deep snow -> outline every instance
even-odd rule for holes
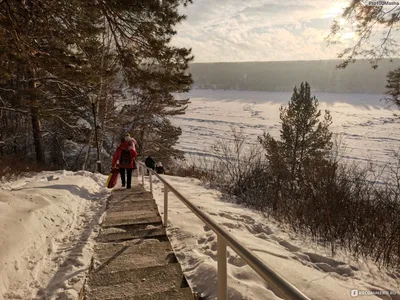
[[[393,274],[379,269],[373,262],[366,260],[356,260],[339,250],[335,257],[331,257],[330,250],[298,236],[289,229],[255,211],[233,203],[222,200],[222,196],[218,191],[205,187],[198,179],[165,176],[168,182],[190,201],[207,214],[262,259],[266,264],[274,269],[285,278],[312,299],[325,299],[329,300],[352,299],[351,290],[365,290],[400,291],[400,274]],[[215,234],[199,219],[176,197],[170,191],[169,195],[168,214],[169,221],[168,234],[170,239],[189,284],[196,290],[201,292],[205,299],[216,299],[217,257],[217,242]],[[229,300],[249,299],[250,300],[279,299],[269,290],[267,285],[233,250],[228,247],[228,276]],[[154,196],[158,205],[160,213],[163,217],[164,205],[163,185],[156,177],[153,182]],[[374,296],[360,296],[356,299],[380,299]],[[149,183],[146,179],[145,186],[149,191]]]
[[[94,242],[93,237],[97,231],[109,192],[104,187],[106,177],[82,171],[76,172],[57,171],[40,173],[32,177],[1,184],[0,193],[0,299],[44,299],[76,299],[88,269]],[[350,299],[351,289],[368,290],[400,290],[399,274],[393,274],[380,269],[371,261],[353,259],[345,253],[339,251],[335,257],[331,257],[330,250],[297,236],[289,229],[255,211],[224,200],[219,192],[206,187],[197,179],[164,176],[175,188],[227,230],[269,265],[312,299]],[[190,285],[208,299],[216,299],[216,236],[181,202],[169,192],[169,221],[168,234]],[[265,282],[228,247],[229,299],[277,299]],[[155,199],[163,216],[163,186],[156,178],[153,186]],[[371,296],[356,299],[379,299]],[[149,189],[147,178],[144,185]]]
[[[105,176],[82,171],[76,172],[60,171],[56,172],[42,172],[30,178],[25,177],[11,182],[2,183],[0,189],[0,299],[77,299],[90,263],[92,247],[94,243],[92,237],[98,229],[97,226],[105,207],[105,200],[110,192],[104,187]]]

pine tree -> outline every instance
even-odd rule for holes
[[[387,82],[386,86],[387,90],[386,95],[387,95],[386,99],[389,103],[390,102],[400,108],[400,68],[390,71],[387,76]]]
[[[107,25],[110,30],[115,48],[115,55],[120,68],[124,87],[128,87],[130,102],[120,114],[120,119],[125,128],[131,129],[131,134],[137,139],[140,153],[156,152],[156,156],[163,157],[176,156],[181,157],[182,153],[173,147],[176,143],[181,133],[180,128],[173,126],[168,118],[174,115],[183,114],[188,104],[188,99],[180,99],[173,94],[188,92],[193,81],[191,75],[186,73],[189,62],[194,58],[190,55],[191,49],[175,47],[170,45],[171,37],[177,33],[172,28],[186,17],[178,13],[179,4],[186,5],[192,1],[178,0],[163,1],[151,0],[149,1],[134,1],[136,4],[121,2],[108,2],[97,5],[105,16]]]
[[[88,76],[96,70],[87,64],[87,52],[84,48],[90,39],[92,45],[96,44],[95,36],[99,30],[90,24],[96,21],[81,4],[79,0],[69,1],[16,1],[10,0],[0,6],[0,24],[3,29],[1,36],[1,62],[3,69],[0,75],[1,83],[0,96],[2,100],[1,110],[16,110],[23,114],[23,118],[30,119],[33,140],[36,156],[36,160],[40,163],[44,163],[46,150],[43,141],[43,132],[58,134],[47,130],[46,124],[59,124],[61,128],[65,126],[73,130],[77,129],[76,123],[79,118],[79,112],[85,101],[86,87],[84,83],[88,83]]]
[[[34,142],[23,147],[25,153],[32,148],[38,162],[43,163],[50,149],[46,144],[58,141],[62,151],[63,140],[71,140],[91,147],[95,140],[99,160],[104,147],[113,147],[108,135],[116,133],[117,129],[130,117],[129,123],[145,124],[144,120],[154,120],[161,117],[163,125],[139,126],[134,129],[140,131],[140,135],[155,134],[156,140],[169,131],[172,143],[165,143],[171,150],[181,131],[168,122],[168,116],[184,113],[189,99],[177,100],[172,93],[188,92],[192,83],[191,75],[186,73],[191,56],[190,49],[171,46],[170,41],[175,32],[173,27],[185,17],[178,12],[178,5],[187,5],[191,0],[147,1],[98,1],[90,0],[52,1],[48,0],[28,1],[7,0],[0,7],[0,113],[2,125],[0,132],[0,150],[15,151],[1,146],[9,143],[21,127],[9,121],[17,115],[23,120],[24,136]],[[118,96],[122,94],[122,88],[129,88],[128,96],[132,101],[131,110],[126,110],[124,115],[118,114]],[[82,125],[82,120],[90,124],[90,128]],[[9,134],[7,129],[12,129],[13,133]]]
[[[332,120],[329,111],[325,111],[324,119],[320,121],[321,112],[318,108],[318,101],[315,96],[311,96],[310,87],[308,83],[302,83],[299,90],[295,86],[291,100],[287,107],[280,107],[280,117],[282,125],[280,142],[276,140],[269,134],[265,134],[259,140],[266,150],[272,165],[276,165],[275,170],[282,168],[282,161],[286,168],[287,172],[292,180],[301,177],[304,168],[304,164],[317,161],[325,158],[332,146],[331,138],[332,134],[329,130]]]

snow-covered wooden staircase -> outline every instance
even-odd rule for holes
[[[162,300],[179,300],[194,299],[193,293],[188,285],[168,239],[154,200],[151,194],[135,181],[131,190],[121,189],[115,189],[109,199],[105,217],[102,223],[102,229],[97,239],[90,271],[85,286],[83,298],[89,300]]]

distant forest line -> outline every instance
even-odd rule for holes
[[[346,69],[338,69],[337,66],[342,60],[287,61],[255,62],[206,63],[196,63],[190,64],[189,71],[193,74],[194,83],[193,87],[199,89],[215,89],[261,91],[280,92],[287,92],[292,91],[295,85],[299,86],[301,82],[307,81],[314,92],[345,93],[385,94],[386,77],[388,72],[400,67],[400,59],[386,59],[380,61],[377,69],[373,69],[370,63],[366,60],[358,60],[354,64],[350,64]]]

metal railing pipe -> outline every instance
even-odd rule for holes
[[[144,188],[144,179],[146,168],[147,167],[142,166],[142,184]]]
[[[168,225],[168,187],[165,183],[164,185],[164,227],[167,227]]]
[[[258,257],[245,247],[235,238],[216,223],[205,213],[188,200],[160,175],[149,169],[164,185],[164,218],[167,216],[166,211],[165,199],[166,199],[165,193],[169,191],[173,192],[177,198],[181,200],[194,214],[216,233],[218,240],[218,245],[222,239],[229,246],[254,270],[268,283],[269,288],[281,298],[291,300],[311,300],[293,285],[281,276],[274,270],[268,266]],[[222,249],[224,245],[220,245]],[[217,264],[220,268],[220,263]],[[223,268],[222,262],[221,267]]]
[[[153,192],[152,177],[152,172],[149,172],[149,176],[150,188],[150,192],[153,196]]]

